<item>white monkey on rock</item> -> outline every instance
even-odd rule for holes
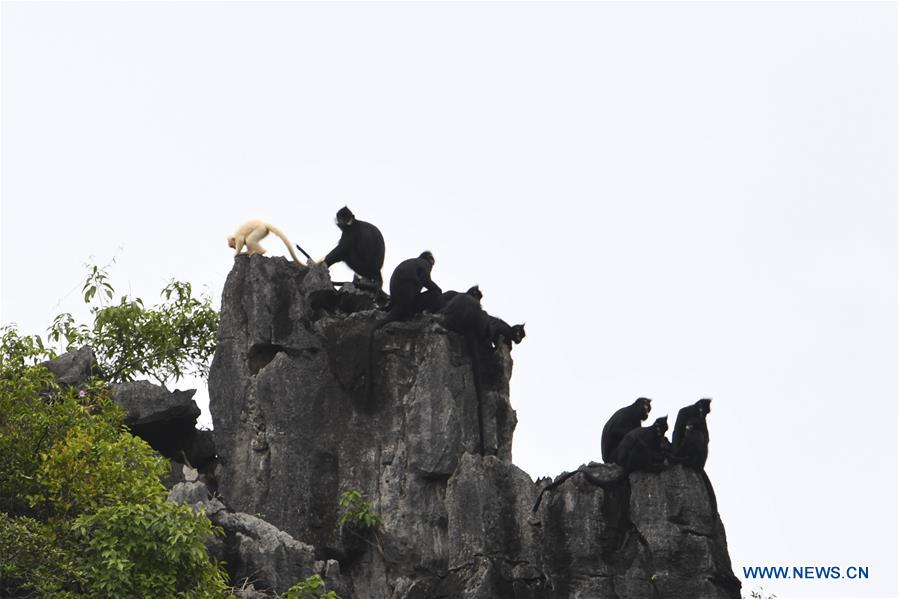
[[[228,237],[228,246],[236,250],[236,255],[241,255],[245,245],[247,249],[246,255],[258,254],[263,255],[267,252],[259,243],[270,232],[276,235],[283,241],[290,253],[294,261],[301,266],[305,266],[301,261],[295,252],[292,245],[284,233],[272,225],[263,221],[257,220],[251,220],[240,226],[233,235]]]

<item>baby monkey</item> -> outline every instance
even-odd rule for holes
[[[233,235],[228,237],[228,246],[236,250],[236,255],[241,255],[245,245],[247,249],[246,255],[260,254],[263,255],[267,252],[259,243],[270,232],[276,235],[283,241],[295,262],[301,266],[305,266],[295,252],[292,245],[284,233],[272,225],[259,220],[252,220],[245,223],[238,228]]]

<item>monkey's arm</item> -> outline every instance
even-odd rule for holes
[[[322,261],[328,266],[341,262],[345,259],[346,252],[348,248],[348,244],[342,236],[337,246],[330,252],[327,255]]]
[[[421,269],[419,276],[420,281],[422,286],[436,294],[442,294],[441,288],[433,282],[430,276],[430,272],[425,269]]]

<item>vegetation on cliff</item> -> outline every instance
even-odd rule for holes
[[[203,513],[166,501],[167,491],[159,479],[170,467],[145,441],[130,434],[123,424],[124,411],[112,402],[107,382],[127,380],[140,373],[162,380],[205,369],[213,348],[218,316],[207,299],[193,299],[189,283],[172,282],[163,292],[164,304],[147,309],[140,300],[122,297],[117,305],[102,305],[97,299],[111,300],[114,292],[103,271],[94,266],[84,286],[84,300],[92,305],[93,324],[79,326],[68,313],[55,318],[48,341],[62,342],[64,347],[87,342],[97,348],[101,377],[77,386],[62,385],[40,361],[56,354],[40,336],[25,336],[9,325],[0,330],[0,557],[0,597],[220,597],[228,593],[225,569],[210,560],[204,542],[217,532]]]

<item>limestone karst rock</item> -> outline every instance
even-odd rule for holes
[[[536,482],[511,463],[511,442],[517,418],[508,398],[512,363],[507,348],[481,357],[485,456],[479,453],[478,409],[469,354],[463,341],[427,315],[380,329],[372,342],[372,394],[366,395],[370,330],[378,315],[368,297],[354,293],[351,286],[335,292],[324,267],[300,268],[283,258],[237,257],[223,292],[219,337],[209,383],[218,464],[216,471],[218,491],[232,510],[256,515],[314,550],[316,560],[339,560],[342,588],[349,597],[407,599],[442,597],[474,599],[591,597],[595,599],[660,598],[739,598],[739,582],[732,574],[723,527],[700,475],[677,466],[659,474],[637,473],[612,485],[597,486],[580,472],[545,494],[536,513],[531,509],[546,480]],[[341,493],[358,489],[384,520],[376,532],[359,544],[337,526]],[[606,465],[589,467],[607,478]]]
[[[251,585],[246,582],[259,584],[267,590],[283,593],[299,580],[303,580],[314,573],[322,576],[330,588],[342,591],[339,566],[335,560],[316,562],[312,547],[296,540],[289,535],[256,516],[230,511],[213,495],[205,484],[199,481],[177,483],[171,489],[168,499],[173,502],[191,504],[195,510],[202,509],[212,521],[223,529],[224,536],[209,540],[209,549],[212,558],[225,563],[232,578],[241,582],[241,587],[245,590]]]
[[[94,352],[90,346],[83,346],[58,356],[59,357],[41,364],[51,371],[60,385],[72,386],[77,387],[86,383],[90,379],[91,375],[97,372],[97,366]]]
[[[201,412],[193,398],[195,390],[178,390],[170,391],[164,386],[142,380],[109,385],[111,397],[125,412],[124,422],[133,434],[142,438],[163,456],[172,460],[172,473],[163,480],[170,486],[180,480],[182,466],[186,463],[202,472],[206,480],[212,482],[211,474],[216,454],[212,430],[196,429],[197,418]],[[52,372],[59,384],[75,387],[87,385],[91,377],[99,374],[92,348],[84,345],[43,364]]]

